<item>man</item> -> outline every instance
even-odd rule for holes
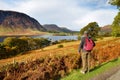
[[[88,36],[88,32],[86,31],[84,31],[84,35],[81,37],[81,41],[78,52],[80,52],[78,53],[83,52],[81,54],[82,60],[82,68],[81,73],[86,74],[84,73],[89,72],[90,68],[89,70],[90,66],[90,61],[91,51],[95,45],[94,41]]]

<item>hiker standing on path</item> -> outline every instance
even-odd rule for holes
[[[84,31],[84,35],[81,37],[81,41],[78,52],[80,53],[81,51],[82,63],[82,68],[81,73],[86,74],[84,73],[89,72],[90,65],[90,61],[91,53],[92,50],[95,45],[94,41],[90,38],[92,37],[87,36],[90,34],[86,31]]]

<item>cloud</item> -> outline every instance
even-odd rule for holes
[[[96,22],[100,25],[98,26],[103,26],[108,24],[112,24],[113,21],[115,16],[117,15],[117,10],[107,9],[109,10],[103,9],[99,10],[91,11],[89,13],[78,19],[74,21],[74,25],[75,24],[79,26],[81,26],[81,28],[87,25],[88,23],[96,21],[94,22]]]
[[[1,5],[0,9],[4,9],[2,8],[6,9],[9,9],[10,6],[6,3],[2,1],[0,1],[0,7]]]
[[[0,9],[7,10],[12,10],[22,12],[27,14],[36,19],[42,24],[57,24],[59,26],[64,27],[64,26],[69,28],[70,29],[75,30],[79,30],[90,22],[92,21],[96,21],[101,26],[108,24],[111,24],[115,15],[117,14],[117,8],[116,10],[111,7],[111,6],[106,3],[106,0],[73,0],[9,0],[9,3],[8,0],[0,0],[0,5],[3,7],[0,7]]]

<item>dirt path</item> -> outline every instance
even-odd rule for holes
[[[120,80],[119,77],[120,79],[120,65],[118,66],[117,66],[109,70],[108,70],[101,74],[91,79],[92,80]]]
[[[106,80],[119,80],[120,78],[120,70],[118,71],[110,77]]]

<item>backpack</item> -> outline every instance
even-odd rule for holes
[[[92,50],[94,46],[93,47],[94,44],[92,39],[91,38],[89,39],[90,38],[85,38],[85,42],[84,49],[88,51]]]

